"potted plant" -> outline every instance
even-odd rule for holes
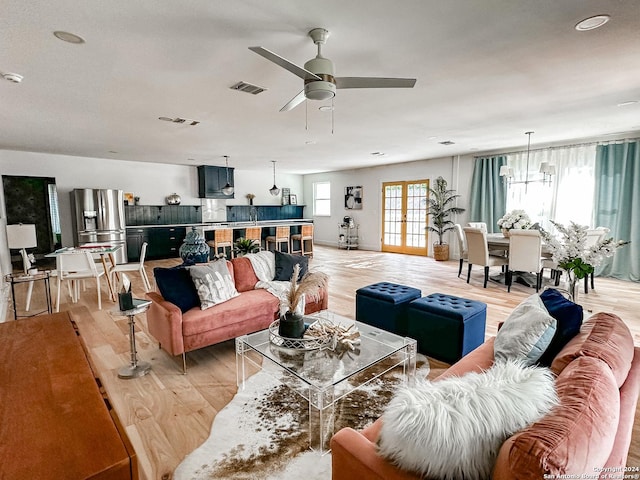
[[[454,223],[450,218],[452,214],[464,213],[465,209],[454,206],[453,203],[461,195],[455,194],[455,190],[447,189],[447,182],[441,176],[436,179],[436,184],[435,188],[429,188],[429,204],[427,212],[430,216],[432,225],[427,225],[427,230],[437,234],[438,240],[433,244],[434,248],[434,258],[438,261],[445,261],[449,259],[449,246],[444,240],[444,234],[454,228]]]
[[[241,257],[247,254],[260,252],[260,245],[257,240],[244,238],[243,237],[236,240],[233,248],[235,256]]]
[[[317,271],[312,272],[308,272],[299,280],[300,265],[296,263],[291,279],[291,283],[289,291],[286,297],[286,310],[280,319],[278,332],[280,336],[290,338],[302,338],[305,329],[304,324],[304,307],[303,298],[307,297],[317,299],[321,289],[327,289],[328,277],[325,273]]]

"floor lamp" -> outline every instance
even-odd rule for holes
[[[23,263],[24,274],[27,275],[31,267],[26,248],[33,248],[37,246],[36,230],[34,224],[15,224],[6,226],[7,233],[8,247],[11,249],[19,249],[22,257]],[[30,281],[28,289],[26,303],[26,311],[29,311],[31,298],[33,289],[33,281]]]
[[[11,249],[19,249],[23,260],[24,273],[27,274],[31,266],[27,256],[26,248],[33,248],[37,246],[36,229],[34,224],[15,224],[6,226],[7,232],[8,247]]]

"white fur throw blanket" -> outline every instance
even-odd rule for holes
[[[275,256],[273,252],[269,251],[260,251],[260,252],[245,255],[250,261],[259,281],[256,283],[255,288],[265,289],[280,300],[280,312],[282,316],[288,309],[288,305],[287,296],[290,290],[291,285],[289,281],[275,281]],[[304,297],[298,306],[298,311],[304,312]]]
[[[461,377],[451,377],[433,382],[422,380],[414,387],[404,387],[397,392],[386,408],[378,444],[380,454],[402,469],[415,472],[424,477],[445,480],[477,480],[490,478],[500,446],[508,437],[544,416],[558,401],[551,372],[547,368],[529,367],[512,361],[498,362],[484,373],[468,373]]]

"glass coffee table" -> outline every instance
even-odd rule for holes
[[[305,316],[305,323],[323,319],[344,325],[354,324],[359,329],[361,342],[354,351],[340,349],[332,352],[329,348],[309,349],[283,348],[271,342],[269,329],[236,338],[236,360],[238,388],[244,389],[249,367],[254,366],[269,372],[279,381],[305,398],[309,405],[309,438],[311,449],[323,454],[329,452],[329,441],[334,432],[334,405],[341,398],[397,367],[401,368],[403,380],[408,384],[413,384],[416,368],[416,340],[391,333],[329,312],[325,311]]]

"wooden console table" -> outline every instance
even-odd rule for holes
[[[111,407],[96,378],[73,318],[76,313],[63,312],[0,324],[0,390],[0,417],[2,421],[0,432],[0,479],[76,480],[138,480],[137,458],[129,439]]]

